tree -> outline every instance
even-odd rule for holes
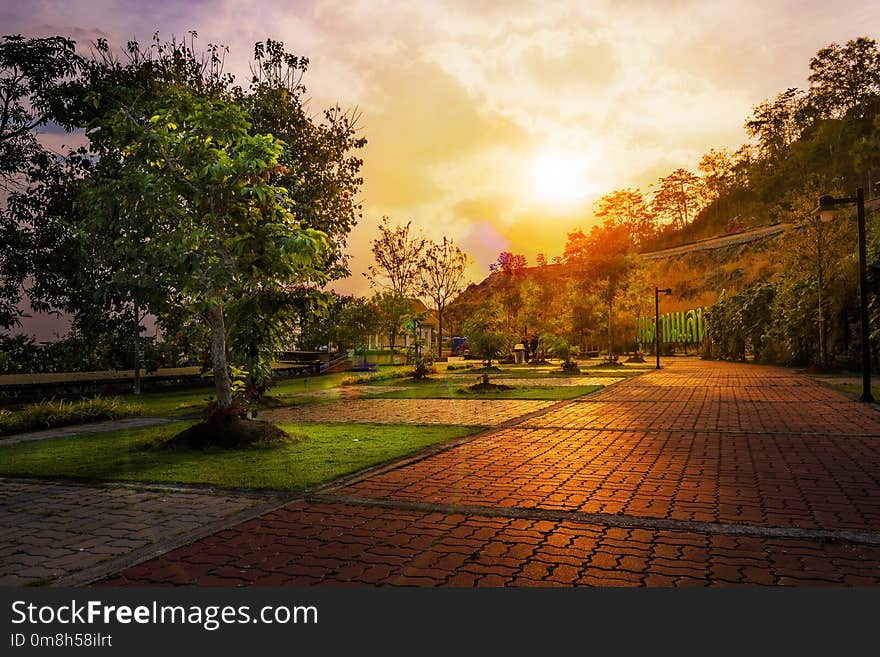
[[[424,238],[411,236],[411,221],[402,226],[391,227],[388,216],[383,216],[379,228],[379,237],[371,241],[372,251],[376,265],[370,266],[366,275],[372,285],[386,284],[394,293],[407,297],[416,293],[423,253],[426,242]]]
[[[744,123],[748,136],[756,140],[761,160],[771,172],[778,167],[787,155],[791,147],[801,136],[803,129],[802,117],[805,106],[805,92],[796,88],[790,88],[778,95],[773,102],[766,100],[753,108],[752,116]]]
[[[366,355],[369,338],[378,331],[377,310],[373,304],[364,298],[354,297],[347,301],[339,314],[336,335],[336,339],[340,346],[353,349],[356,354],[359,350],[363,358],[363,367],[366,368],[367,364]]]
[[[86,129],[89,147],[68,156],[44,175],[40,184],[30,186],[28,197],[34,199],[18,216],[33,227],[34,299],[41,309],[59,309],[77,316],[130,311],[133,304],[167,322],[187,310],[189,322],[202,314],[178,289],[175,269],[143,255],[144,245],[163,237],[167,227],[148,203],[156,190],[145,182],[136,167],[129,167],[131,144],[142,135],[137,132],[168,105],[169,90],[238,108],[249,124],[248,135],[255,136],[274,131],[283,135],[285,147],[279,151],[274,167],[266,170],[262,181],[282,191],[289,211],[295,207],[296,226],[324,233],[323,247],[312,252],[319,276],[281,280],[251,287],[227,317],[229,358],[240,364],[246,364],[253,388],[263,387],[271,373],[270,363],[294,323],[302,324],[302,313],[321,312],[323,299],[316,286],[346,273],[345,258],[341,252],[347,233],[360,214],[356,200],[360,160],[351,154],[365,142],[355,135],[354,119],[335,108],[320,122],[305,111],[301,84],[289,86],[290,67],[304,73],[304,60],[288,54],[277,41],[255,52],[257,70],[274,72],[256,75],[249,88],[233,87],[233,76],[222,73],[223,49],[212,45],[202,54],[195,51],[193,32],[188,40],[163,42],[157,37],[148,49],[130,41],[121,60],[112,54],[106,40],[93,45],[94,58],[83,62],[78,76],[69,83],[54,119],[65,126]],[[126,116],[133,127],[127,135],[103,129],[115,115]],[[256,258],[263,233],[252,235]],[[103,237],[125,235],[116,244]]]
[[[239,89],[234,90],[235,100],[247,110],[255,132],[273,135],[287,145],[280,158],[282,170],[278,172],[277,183],[287,189],[298,209],[297,216],[303,225],[319,230],[327,235],[329,248],[324,252],[322,265],[330,281],[349,275],[347,257],[344,252],[348,235],[362,215],[362,208],[358,198],[359,188],[363,181],[359,171],[364,161],[354,153],[366,145],[366,139],[357,135],[358,113],[343,111],[338,105],[323,112],[323,122],[314,121],[307,111],[303,79],[308,69],[309,59],[286,52],[282,42],[268,39],[255,44],[251,84],[247,92]]]
[[[523,304],[521,290],[521,284],[525,277],[525,272],[527,268],[527,258],[523,255],[505,251],[500,253],[495,263],[490,264],[490,271],[497,275],[497,288],[498,296],[506,317],[506,330],[511,333],[517,333],[519,329],[518,322],[519,315]]]
[[[515,341],[514,336],[504,330],[497,310],[491,307],[482,307],[477,312],[464,322],[463,329],[468,341],[468,346],[471,351],[483,358],[486,368],[491,367],[492,361],[509,352]]]
[[[218,409],[231,408],[233,397],[228,360],[228,316],[244,301],[255,294],[283,290],[285,286],[308,281],[322,282],[324,275],[317,265],[328,241],[322,232],[301,225],[287,190],[271,180],[279,167],[284,145],[270,135],[253,134],[245,112],[232,102],[199,96],[172,86],[165,91],[165,107],[145,121],[120,108],[95,119],[90,128],[125,156],[120,160],[123,180],[141,193],[120,198],[122,216],[145,218],[153,228],[146,243],[126,230],[130,224],[122,223],[115,231],[100,213],[90,226],[90,234],[131,252],[139,249],[150,270],[162,270],[173,284],[167,291],[176,305],[197,311],[211,330],[211,354]]]
[[[674,227],[680,229],[686,228],[696,215],[699,208],[699,201],[701,194],[701,181],[695,174],[680,167],[668,175],[659,179],[657,188],[652,199],[651,208],[656,214],[668,218]]]
[[[703,186],[709,202],[717,201],[720,197],[728,192],[732,184],[734,161],[732,156],[728,149],[724,148],[717,150],[713,148],[702,156],[698,165],[698,170],[702,174]]]
[[[444,236],[441,242],[427,242],[420,271],[421,287],[421,293],[433,303],[437,314],[438,323],[437,352],[438,358],[442,358],[443,332],[443,316],[447,303],[462,291],[464,284],[464,274],[468,256],[459,249],[453,242]]]
[[[625,228],[620,227],[612,228],[594,226],[588,235],[579,230],[569,233],[565,251],[566,263],[572,266],[580,278],[585,289],[594,290],[604,304],[607,314],[606,323],[609,360],[614,358],[614,333],[613,329],[614,305],[618,297],[627,287],[630,277],[636,266],[636,261],[631,252],[631,242]]]
[[[20,311],[19,307],[24,285],[33,268],[31,248],[34,241],[33,225],[23,220],[20,210],[27,209],[32,201],[26,188],[29,181],[54,166],[52,157],[37,140],[36,129],[48,123],[57,107],[59,94],[65,86],[65,79],[77,71],[81,61],[75,52],[73,41],[62,37],[27,39],[20,36],[4,36],[0,42],[0,188],[4,202],[0,210],[0,328],[9,329],[19,324]]]
[[[603,219],[603,223],[609,227],[621,227],[625,228],[636,246],[643,246],[656,234],[656,216],[653,210],[645,200],[640,190],[628,188],[611,192],[602,196],[597,202],[596,216]]]
[[[401,334],[405,319],[412,310],[412,302],[401,294],[390,289],[375,293],[372,302],[377,314],[377,330],[388,337],[392,358],[395,353],[397,337]]]
[[[880,97],[880,51],[875,40],[865,37],[860,37],[849,41],[843,46],[833,43],[819,50],[810,62],[809,89],[808,104],[817,118],[843,118],[853,110],[863,113],[869,106],[870,99]]]
[[[824,368],[830,365],[827,324],[829,313],[830,287],[834,280],[845,274],[846,269],[840,265],[849,253],[848,247],[852,244],[852,224],[845,221],[824,222],[815,213],[815,203],[820,193],[817,181],[812,181],[785,203],[784,213],[799,224],[797,231],[788,238],[783,258],[785,265],[782,275],[784,299],[794,281],[801,281],[807,284],[810,291],[806,296],[814,299],[816,312],[815,321],[818,337],[818,365]],[[804,294],[805,288],[799,286],[800,294]]]

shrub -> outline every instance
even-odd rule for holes
[[[141,415],[143,410],[140,405],[122,401],[115,397],[110,398],[96,397],[94,398],[75,401],[53,400],[44,401],[26,406],[19,411],[0,410],[0,435],[6,435],[98,421]]]
[[[352,385],[366,384],[411,376],[412,370],[407,367],[395,367],[370,373],[351,375],[345,378],[341,381],[341,385],[345,386]]]

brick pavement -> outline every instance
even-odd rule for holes
[[[542,410],[554,405],[554,401],[532,400],[470,400],[448,399],[351,399],[343,401],[303,405],[261,412],[261,418],[269,421],[310,422],[345,422],[368,423],[467,425],[477,426],[494,426],[508,422],[516,418]]]
[[[103,585],[303,586],[310,585],[485,586],[645,586],[762,585],[877,585],[880,546],[642,529],[629,529],[584,523],[397,510],[371,506],[300,501],[128,570]]]
[[[299,585],[307,584],[497,586],[875,585],[880,583],[880,420],[875,407],[862,405],[781,369],[682,359],[667,362],[667,368],[614,386],[582,401],[572,401],[436,453],[338,485],[120,573],[110,584]]]
[[[274,497],[202,490],[185,490],[168,487],[92,486],[0,478],[0,586],[88,581],[210,533],[212,528],[257,514],[280,503]]]

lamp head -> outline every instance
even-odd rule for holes
[[[819,210],[827,210],[833,208],[836,200],[833,196],[829,195],[822,195],[819,199]]]

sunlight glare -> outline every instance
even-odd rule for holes
[[[536,198],[542,201],[563,204],[575,202],[587,196],[590,191],[588,183],[585,179],[588,162],[585,156],[572,153],[566,153],[548,149],[532,159],[530,175],[532,190]]]

